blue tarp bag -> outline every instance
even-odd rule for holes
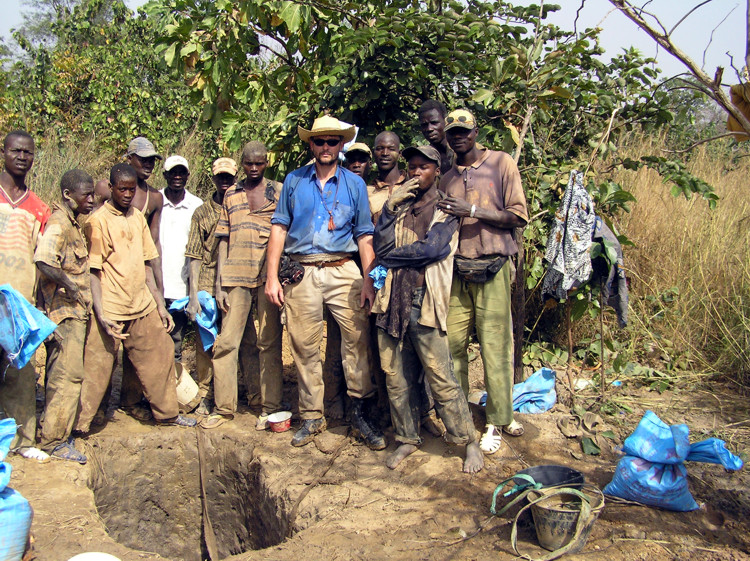
[[[713,438],[689,445],[689,428],[683,424],[669,426],[651,411],[647,411],[632,434],[625,441],[623,447],[626,456],[618,462],[613,479],[604,489],[605,494],[622,498],[643,504],[680,512],[699,509],[688,488],[687,471],[683,463],[687,460],[722,464],[726,469],[735,470],[742,468],[742,460],[728,451],[723,441]]]
[[[207,291],[199,291],[197,295],[201,309],[196,318],[196,322],[199,328],[199,333],[204,350],[207,351],[212,347],[218,334],[217,319],[218,315],[217,310],[216,301]],[[169,311],[183,311],[187,306],[189,302],[189,296],[175,301],[170,305]]]
[[[5,351],[9,364],[18,369],[23,368],[28,362],[42,342],[56,329],[57,325],[46,317],[43,313],[30,304],[25,298],[8,284],[0,286],[0,346]]]
[[[554,370],[547,368],[541,368],[526,380],[513,386],[512,394],[513,402],[513,410],[522,413],[535,414],[542,413],[552,408],[556,402],[556,395],[555,384],[556,374]],[[485,391],[477,404],[481,406],[486,406],[487,394]]]
[[[0,561],[21,561],[27,542],[31,525],[33,513],[28,501],[21,495],[7,486],[10,478],[11,466],[4,462],[0,465],[0,514]],[[0,460],[4,460],[9,450],[11,442],[16,433],[17,426],[13,418],[0,420]]]

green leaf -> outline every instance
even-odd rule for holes
[[[588,455],[600,455],[602,449],[595,443],[593,439],[587,436],[584,436],[581,441],[581,447],[583,452]]]

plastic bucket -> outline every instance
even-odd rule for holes
[[[574,469],[560,465],[541,465],[530,467],[519,471],[518,474],[524,474],[533,478],[535,482],[540,483],[543,488],[564,486],[576,489],[581,489],[585,483],[584,475],[580,472]],[[522,485],[527,483],[523,478],[513,478],[516,484]]]
[[[281,412],[277,412],[269,415],[268,418],[269,425],[272,432],[284,432],[290,429],[291,420],[292,414],[290,411],[283,411]]]
[[[601,511],[604,507],[604,497],[597,488],[595,493],[588,485],[583,491],[578,493],[570,489],[532,491],[529,496],[534,524],[539,544],[544,548],[550,551],[556,551],[568,545],[575,539],[575,543],[571,544],[565,553],[576,553],[584,547],[592,528]],[[587,508],[583,508],[584,499],[588,502]],[[580,497],[579,493],[583,494],[586,498]]]
[[[180,363],[175,363],[175,369],[177,381],[177,396],[178,406],[180,413],[188,413],[197,407],[200,402],[199,387],[186,368]]]

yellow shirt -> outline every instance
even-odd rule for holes
[[[157,258],[159,255],[151,236],[146,219],[140,211],[131,207],[124,214],[118,210],[108,201],[90,216],[85,225],[85,232],[88,244],[90,269],[101,270],[102,307],[105,317],[117,321],[124,321],[144,317],[156,308],[156,303],[146,284],[145,262]]]

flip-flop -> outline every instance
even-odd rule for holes
[[[45,452],[35,447],[23,447],[15,449],[15,453],[27,459],[34,460],[40,463],[46,463],[50,461],[50,456]]]
[[[176,426],[188,428],[197,426],[197,422],[195,419],[181,415],[179,415],[175,418],[170,420],[160,421],[155,422],[157,425],[166,426]]]
[[[514,419],[510,424],[502,427],[503,432],[511,436],[517,437],[524,434],[524,429],[523,425],[519,422]]]
[[[502,442],[502,433],[493,424],[487,424],[483,435],[480,440],[479,446],[483,453],[488,454],[493,454],[500,449]]]
[[[200,427],[204,429],[214,429],[231,420],[233,418],[224,415],[218,414],[212,414],[200,421]]]

